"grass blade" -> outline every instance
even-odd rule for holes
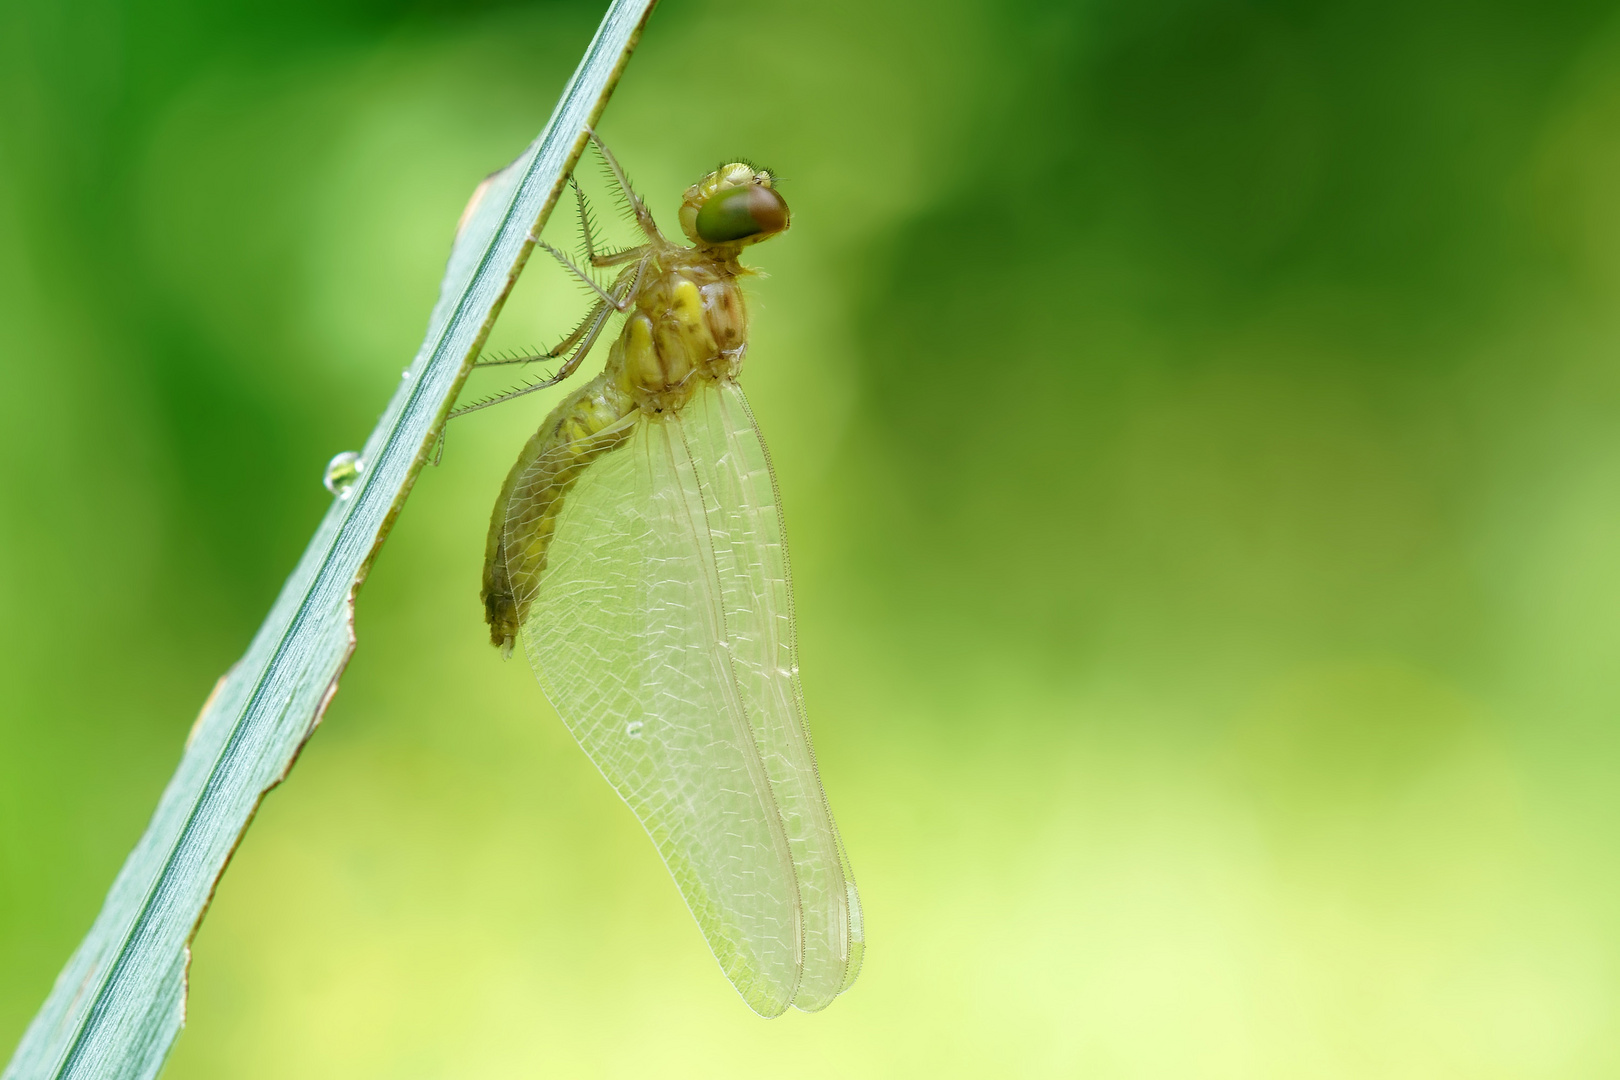
[[[543,132],[517,161],[481,184],[459,229],[423,345],[363,451],[364,470],[345,498],[335,500],[244,658],[220,682],[202,712],[149,826],[122,868],[91,930],[65,967],[0,1080],[60,1078],[149,1078],[157,1075],[183,1023],[189,945],[219,878],[264,794],[283,779],[318,722],[354,647],[352,601],[428,455],[449,407],[468,372],[584,145],[583,128],[599,116],[635,44],[655,0],[615,0]]]

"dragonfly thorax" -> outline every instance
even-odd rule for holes
[[[622,385],[643,412],[657,414],[680,409],[701,382],[736,376],[746,347],[746,310],[734,275],[706,261],[676,267],[662,273],[639,293],[636,309],[630,316],[609,361],[609,369],[622,364]]]

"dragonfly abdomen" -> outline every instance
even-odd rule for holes
[[[482,593],[492,642],[509,656],[546,562],[547,551],[565,495],[592,460],[623,442],[631,427],[622,421],[636,411],[635,403],[615,379],[610,362],[609,369],[557,406],[526,445],[507,477],[493,515],[487,541]],[[612,349],[616,356],[623,352],[622,338]]]

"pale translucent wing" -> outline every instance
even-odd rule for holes
[[[647,829],[727,975],[755,1011],[774,1016],[788,1007],[797,989],[798,899],[790,852],[741,711],[724,652],[716,647],[723,618],[707,529],[701,529],[703,497],[683,450],[677,454],[668,422],[643,421],[624,445],[593,462],[567,497],[524,630],[524,646],[548,697],[580,744]]]
[[[786,558],[768,463],[739,391],[731,383],[703,388],[678,417],[637,421],[625,442],[591,462],[567,496],[524,624],[524,646],[548,696],[581,745],[646,827],[722,966],[751,1008],[774,1016],[790,1005],[821,1008],[852,979],[859,960],[859,912],[805,734],[796,675]]]
[[[707,523],[715,556],[732,675],[762,758],[791,849],[798,886],[804,948],[803,975],[793,1005],[811,1012],[826,1006],[855,979],[863,946],[858,896],[821,784],[805,721],[799,678],[789,563],[774,476],[765,446],[739,386],[726,380],[702,391],[682,412],[677,423],[706,499]]]

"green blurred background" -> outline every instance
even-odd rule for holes
[[[168,1077],[1084,1076],[1088,1078],[1595,1077],[1620,1073],[1620,225],[1620,12],[1613,3],[828,0],[811,5],[665,0],[602,126],[666,225],[684,186],[723,157],[743,154],[782,171],[796,227],[756,253],[754,346],[744,380],[776,456],[796,559],[805,683],[824,775],[864,893],[871,946],[861,980],[825,1014],[759,1021],[727,986],[646,839],[547,709],[529,671],[486,645],[477,595],[486,516],[507,466],[548,405],[534,400],[456,423],[443,466],[423,476],[359,601],[359,650],[322,728],[246,837],[195,943],[190,1014]],[[534,137],[595,26],[601,3],[465,4],[442,0],[0,0],[0,1057],[8,1055],[147,820],[201,700],[245,645],[323,511],[326,458],[361,444],[419,342],[457,214],[475,183]],[[537,260],[496,332],[495,345],[550,344],[580,296]]]

